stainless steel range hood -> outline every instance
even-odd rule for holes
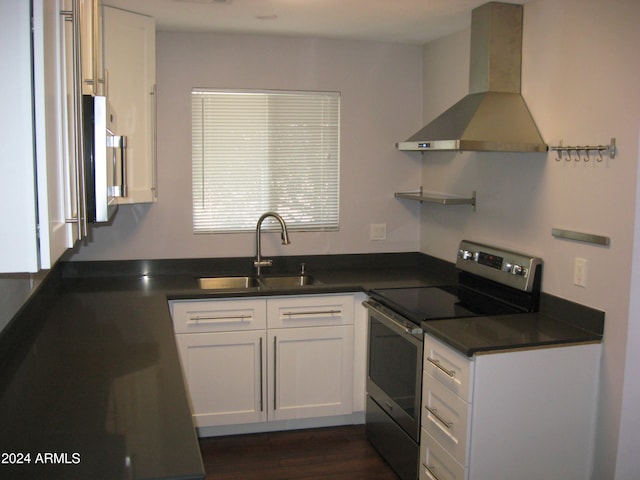
[[[463,150],[478,151],[543,152],[549,150],[540,134],[525,102],[520,93],[522,44],[522,26],[523,6],[496,2],[490,2],[474,9],[472,13],[471,34],[471,57],[469,87],[469,94],[404,142],[396,144],[398,150],[421,151]]]

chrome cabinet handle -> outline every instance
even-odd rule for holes
[[[432,364],[447,375],[448,376],[453,379],[455,378],[455,370],[449,370],[445,368],[441,365],[440,361],[431,357],[427,357],[427,361]]]
[[[263,354],[263,338],[261,335],[259,345],[259,359],[260,377],[260,411],[263,412],[264,410],[264,401],[263,399],[264,391],[263,382],[264,384],[263,373],[263,362],[262,358]]]
[[[74,223],[78,225],[77,240],[81,240],[88,235],[86,190],[84,183],[85,179],[84,158],[84,141],[82,129],[83,119],[81,96],[81,73],[82,57],[80,41],[81,37],[80,4],[79,0],[73,0],[70,10],[61,10],[60,14],[64,21],[70,23],[72,28],[71,39],[72,55],[72,77],[73,91],[71,92],[73,101],[73,147],[75,158],[75,205],[76,209],[75,216],[65,219],[65,223]]]
[[[443,418],[438,412],[437,409],[427,406],[425,406],[425,409],[432,415],[441,423],[448,429],[451,429],[453,425],[453,422],[448,421]]]
[[[248,319],[253,318],[249,315],[240,315],[236,316],[198,316],[190,317],[188,323],[202,324],[205,323],[217,323],[229,321],[234,321]]]
[[[277,405],[277,350],[277,338],[278,337],[274,336],[274,344],[273,348],[274,352],[274,371],[273,376],[274,380],[273,385],[273,408],[275,412]]]
[[[436,467],[435,466],[425,465],[424,465],[429,475],[435,480],[441,480],[435,473],[434,471]]]
[[[126,153],[127,145],[127,136],[119,136],[120,150],[121,176],[121,182],[120,197],[128,197],[127,171],[127,157]]]
[[[151,100],[151,123],[152,131],[151,135],[152,141],[151,151],[152,159],[152,184],[151,188],[156,198],[158,193],[157,170],[157,93],[156,95],[157,87],[155,82],[152,87],[152,91],[150,92]]]
[[[285,312],[281,315],[286,316],[294,316],[317,315],[334,315],[341,314],[341,310],[327,310],[325,311],[314,311],[292,312]]]

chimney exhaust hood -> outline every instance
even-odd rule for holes
[[[508,152],[546,152],[548,147],[542,138],[520,92],[521,80],[522,28],[523,6],[497,2],[490,2],[474,9],[472,13],[471,32],[471,56],[469,86],[470,93],[404,142],[396,143],[397,149],[407,151],[440,151],[444,150]]]

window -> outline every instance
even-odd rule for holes
[[[278,212],[286,221],[290,230],[337,230],[339,218],[339,127],[340,97],[338,93],[313,92],[255,91],[238,91],[194,89],[192,93],[192,147],[193,225],[194,233],[215,233],[253,231],[259,216],[268,211]]]

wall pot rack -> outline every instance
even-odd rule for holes
[[[476,191],[473,192],[471,197],[463,197],[435,192],[425,192],[421,186],[417,192],[399,192],[395,193],[395,198],[410,199],[408,200],[418,201],[421,203],[429,203],[438,204],[446,206],[453,205],[472,205],[475,212],[476,208]]]
[[[573,160],[577,162],[582,159],[585,163],[591,160],[591,152],[598,155],[593,157],[596,161],[601,162],[603,159],[603,153],[609,156],[610,159],[614,159],[617,151],[616,146],[616,138],[611,138],[610,144],[604,145],[593,145],[575,146],[563,145],[563,140],[560,140],[558,145],[550,146],[548,150],[557,152],[556,161],[560,161],[564,158],[566,162]],[[585,155],[580,155],[582,151]],[[571,154],[575,153],[575,157],[576,158]]]

